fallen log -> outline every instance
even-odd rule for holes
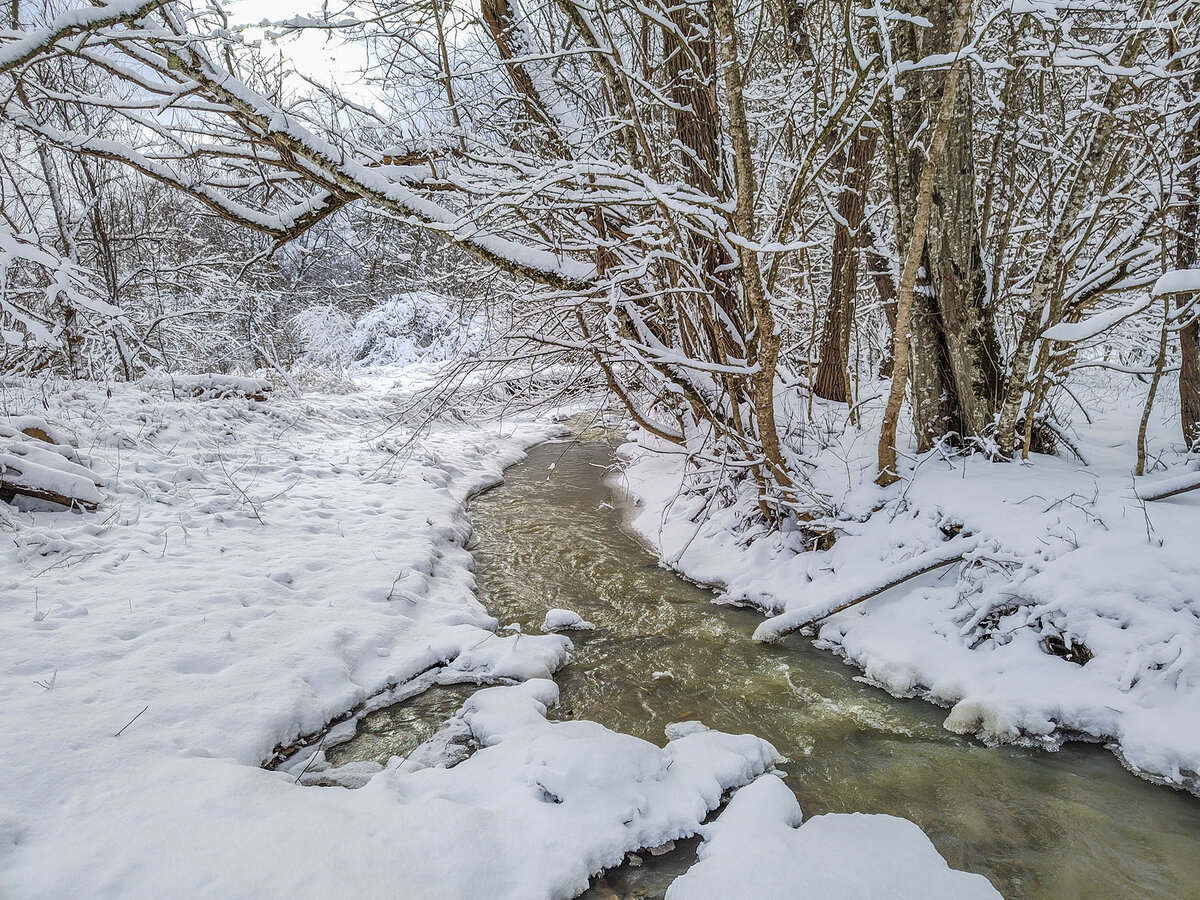
[[[966,536],[918,554],[884,572],[876,579],[858,584],[834,593],[826,598],[802,606],[789,608],[779,615],[765,621],[754,631],[753,640],[765,643],[774,642],[793,632],[815,624],[828,617],[879,595],[916,577],[962,561],[963,557],[980,545],[976,536]]]
[[[95,510],[102,499],[97,477],[91,470],[72,459],[73,449],[44,441],[39,437],[22,432],[0,435],[0,500],[10,504],[19,495],[68,507]]]

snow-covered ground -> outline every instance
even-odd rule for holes
[[[7,898],[202,897],[572,897],[587,887],[589,875],[621,861],[627,852],[695,833],[728,791],[771,772],[777,753],[760,739],[680,726],[662,748],[589,722],[550,722],[544,715],[557,693],[549,677],[571,651],[567,637],[505,631],[475,600],[465,502],[552,428],[526,420],[495,429],[439,426],[406,449],[407,429],[393,424],[399,401],[378,377],[359,392],[250,400],[207,388],[197,396],[162,377],[133,385],[98,386],[10,381],[3,388],[4,416],[38,416],[78,449],[78,459],[100,482],[97,511],[18,510],[0,502],[0,632],[5,638],[0,660],[0,895]],[[916,828],[886,817],[794,830],[800,813],[769,792],[779,779],[766,782],[709,828],[702,872],[734,872],[751,896],[795,865],[759,847],[757,875],[729,851],[767,820],[774,846],[826,858],[820,897],[870,897],[893,877],[970,897],[997,896],[983,878],[950,871]],[[321,748],[353,728],[351,716],[434,684],[464,682],[505,685],[477,691],[440,735],[404,760],[331,771]],[[835,877],[837,853],[861,862],[861,841],[891,845],[903,859],[876,864],[872,879]],[[703,895],[708,874],[677,884],[678,897]]]
[[[1144,478],[1132,477],[1141,395],[1098,379],[1076,387],[1093,409],[1108,407],[1092,424],[1076,420],[1072,442],[1087,465],[1069,451],[1008,465],[937,451],[907,461],[904,481],[884,490],[874,484],[879,404],[867,405],[862,427],[847,425],[838,407],[817,405],[813,423],[794,429],[788,444],[819,494],[836,512],[813,524],[833,529],[836,540],[827,550],[801,552],[814,533],[768,534],[744,523],[754,515],[752,496],[703,496],[680,491],[680,459],[628,444],[622,451],[631,463],[622,483],[642,504],[634,524],[672,566],[694,579],[720,587],[723,600],[759,608],[768,615],[755,637],[768,641],[842,604],[935,562],[962,558],[822,620],[817,629],[818,644],[842,655],[870,680],[897,696],[920,696],[951,708],[945,727],[996,742],[1026,742],[1054,750],[1072,736],[1107,742],[1133,772],[1200,793],[1200,552],[1200,490],[1152,502],[1141,500],[1158,485],[1193,483],[1196,466],[1174,439],[1179,425],[1155,416],[1149,450],[1152,468]],[[804,421],[803,404],[781,408],[781,420]],[[1170,410],[1172,385],[1164,384],[1158,408]]]

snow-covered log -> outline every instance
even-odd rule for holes
[[[776,641],[793,632],[812,625],[821,620],[874,597],[916,577],[962,560],[964,556],[978,546],[979,540],[973,536],[951,541],[917,555],[887,570],[879,576],[801,606],[788,608],[785,612],[762,623],[754,632],[753,640],[767,643]]]
[[[102,500],[96,475],[79,461],[76,451],[68,445],[50,440],[51,435],[58,437],[59,431],[35,419],[32,424],[22,419],[0,424],[0,501],[11,502],[19,495],[74,508],[95,509]]]
[[[1187,474],[1160,480],[1147,484],[1138,485],[1136,491],[1139,499],[1148,502],[1164,499],[1195,490],[1200,489],[1200,472],[1189,472]]]

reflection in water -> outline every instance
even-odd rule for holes
[[[771,741],[791,762],[785,767],[806,815],[856,811],[906,816],[924,829],[951,866],[986,874],[1008,898],[1200,898],[1200,801],[1137,779],[1099,747],[1073,744],[1054,754],[1016,748],[989,749],[941,728],[945,712],[923,701],[899,700],[855,680],[856,671],[797,636],[779,646],[763,646],[749,640],[760,617],[749,611],[711,604],[712,594],[658,567],[641,543],[622,530],[615,506],[623,503],[601,478],[615,460],[608,444],[592,440],[535,447],[526,463],[507,472],[505,485],[473,501],[472,517],[477,537],[476,564],[482,602],[504,623],[515,621],[535,632],[549,607],[570,608],[598,626],[594,632],[574,633],[576,659],[556,676],[563,692],[558,716],[589,719],[661,744],[666,724],[695,718],[723,732],[751,732]],[[663,888],[647,881],[634,888],[616,876],[588,893],[594,896],[657,896]],[[685,869],[695,857],[684,851],[670,865]]]

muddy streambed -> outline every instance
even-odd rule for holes
[[[621,497],[603,478],[614,462],[613,447],[600,439],[540,445],[506,475],[505,484],[472,501],[476,566],[482,602],[500,620],[535,632],[549,607],[572,609],[597,626],[592,632],[571,632],[576,658],[556,676],[562,692],[557,717],[588,719],[662,745],[668,723],[696,719],[719,731],[757,733],[792,761],[784,766],[806,816],[829,812],[887,813],[911,819],[923,828],[952,867],[985,874],[1009,900],[1090,898],[1178,899],[1200,896],[1200,800],[1139,780],[1099,746],[1069,745],[1057,753],[987,747],[942,729],[945,711],[920,700],[899,700],[856,680],[857,671],[798,636],[774,647],[754,644],[749,637],[761,619],[754,612],[712,604],[712,593],[664,570],[642,543],[622,528]],[[435,691],[364,718],[358,738],[336,749],[337,763],[406,753],[427,737],[462,703],[466,690]],[[586,897],[654,897],[694,861],[694,842],[661,857],[644,856],[598,880]]]

